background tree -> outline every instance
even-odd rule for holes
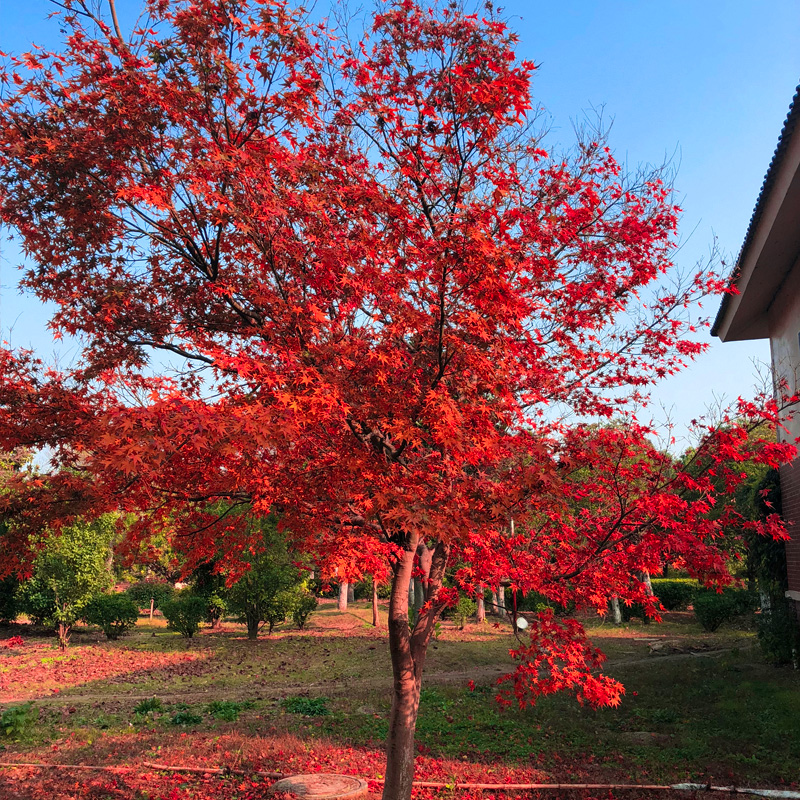
[[[19,583],[15,575],[10,575],[0,580],[0,621],[11,622],[15,620],[19,612],[19,602],[18,597]]]
[[[82,616],[84,608],[91,598],[109,587],[113,581],[109,561],[112,540],[116,532],[115,519],[109,514],[91,522],[78,521],[61,529],[58,535],[50,533],[43,536],[39,552],[33,564],[33,574],[21,587],[20,598],[22,611],[37,621],[53,627],[56,631],[60,648],[65,649],[68,645],[73,624]]]
[[[245,556],[246,570],[229,589],[229,603],[231,610],[238,613],[240,618],[247,625],[248,639],[255,640],[262,625],[266,622],[269,632],[295,610],[298,600],[303,607],[301,615],[303,626],[310,611],[308,601],[303,603],[300,593],[303,589],[299,572],[292,559],[288,550],[285,536],[278,532],[274,518],[258,522],[263,537],[250,557]]]
[[[151,623],[154,611],[161,608],[164,602],[172,598],[174,594],[174,586],[166,581],[144,580],[131,584],[126,591],[126,595],[135,603],[138,609],[148,609]]]
[[[193,573],[192,580],[194,593],[205,598],[207,605],[207,613],[206,617],[211,627],[215,629],[220,627],[223,617],[227,610],[227,592],[224,576],[217,571],[215,563],[211,561],[197,566]]]
[[[442,583],[448,563],[463,562],[463,583],[541,592],[556,605],[605,609],[610,590],[626,601],[647,601],[642,582],[629,577],[677,558],[708,580],[725,581],[725,560],[714,545],[724,520],[707,519],[715,487],[702,476],[664,477],[644,442],[652,431],[633,423],[604,441],[567,419],[609,419],[701,350],[688,309],[704,293],[724,291],[724,279],[703,270],[668,285],[659,282],[671,268],[678,212],[659,170],[624,173],[599,132],[586,128],[571,153],[547,152],[536,130],[530,88],[534,65],[514,57],[515,35],[491,9],[473,16],[448,5],[427,11],[411,0],[378,4],[362,42],[309,26],[291,7],[205,0],[147,3],[147,20],[126,39],[86,1],[72,0],[62,18],[70,37],[62,53],[33,52],[16,61],[0,111],[0,216],[21,238],[34,263],[23,285],[58,306],[51,325],[85,344],[74,370],[50,371],[29,352],[0,351],[0,446],[50,446],[60,470],[41,486],[24,485],[4,503],[18,533],[6,570],[23,567],[26,530],[57,515],[62,523],[85,509],[148,510],[130,536],[142,538],[161,525],[174,531],[191,569],[213,557],[233,570],[260,552],[261,532],[249,522],[278,508],[293,550],[310,553],[329,576],[346,563],[367,574],[390,568],[389,641],[394,676],[384,797],[409,798],[415,757],[414,732],[427,647],[442,609],[458,596]],[[520,703],[561,688],[596,706],[620,701],[621,685],[596,671],[601,659],[577,623],[545,613],[531,628],[531,644],[520,649],[513,693]],[[737,426],[704,439],[709,466],[734,484],[741,440]],[[413,627],[409,623],[409,586],[416,575],[425,593]],[[570,471],[584,463],[600,464],[590,485],[569,482]],[[767,443],[759,457],[772,466],[789,457],[791,448]],[[743,405],[736,414],[758,418],[762,408]],[[591,489],[596,503],[569,502]],[[693,502],[686,487],[702,488]]]

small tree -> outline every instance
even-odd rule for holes
[[[292,561],[287,548],[285,537],[278,533],[274,518],[258,522],[264,534],[258,551],[252,554],[248,560],[249,568],[229,589],[229,606],[247,626],[248,639],[255,640],[262,625],[266,621],[270,634],[275,625],[281,622],[294,610],[296,596],[293,590],[300,582],[299,571]]]
[[[35,620],[53,627],[56,631],[60,648],[65,649],[68,645],[73,624],[82,616],[83,609],[92,597],[110,586],[113,580],[110,568],[111,543],[115,530],[115,518],[109,514],[91,522],[77,521],[56,533],[47,534],[39,544],[40,550],[34,561],[32,577],[23,584],[21,595],[22,610]]]
[[[601,131],[586,128],[570,153],[547,145],[538,128],[530,84],[536,66],[515,55],[516,35],[489,5],[482,14],[463,13],[458,3],[379,2],[361,42],[314,26],[285,2],[160,1],[148,3],[149,21],[126,36],[88,0],[71,0],[61,20],[68,34],[61,52],[34,51],[10,62],[0,112],[0,218],[18,234],[33,264],[24,285],[57,306],[51,326],[85,345],[73,369],[49,371],[30,353],[0,349],[0,447],[29,443],[53,448],[61,468],[45,485],[21,484],[13,512],[30,527],[43,517],[77,506],[147,508],[132,536],[169,525],[191,568],[220,554],[247,562],[240,595],[252,636],[267,612],[244,597],[277,596],[280,579],[260,581],[263,543],[244,515],[209,511],[221,497],[257,516],[279,507],[296,551],[312,553],[322,572],[332,562],[357,566],[351,581],[383,564],[392,574],[388,627],[394,677],[384,785],[384,800],[409,800],[413,779],[416,721],[427,651],[440,613],[458,594],[442,583],[449,564],[464,562],[461,584],[538,591],[559,607],[606,610],[608,597],[654,605],[637,576],[679,560],[709,581],[726,581],[726,564],[717,544],[726,519],[708,519],[716,488],[641,447],[653,431],[634,423],[601,439],[574,420],[606,419],[642,403],[652,382],[672,374],[705,347],[695,336],[694,300],[727,289],[725,279],[709,270],[662,283],[674,265],[678,211],[662,170],[626,171],[614,158]],[[530,645],[517,651],[516,698],[521,703],[567,688],[592,705],[619,703],[622,686],[597,671],[601,660],[578,623],[545,613],[531,625]],[[743,448],[737,426],[705,437],[709,468],[735,484],[739,476],[725,466]],[[776,465],[790,456],[791,447],[766,444],[761,460]],[[154,353],[174,357],[178,376],[156,375]],[[414,625],[409,624],[409,587],[417,579],[421,590]],[[594,467],[591,482],[570,480],[584,462]],[[25,558],[21,538],[5,567],[9,571]]]

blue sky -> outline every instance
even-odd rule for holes
[[[533,95],[552,116],[552,142],[570,143],[573,123],[589,110],[603,106],[605,118],[614,120],[610,141],[618,156],[632,166],[672,158],[678,169],[675,185],[684,211],[680,232],[685,243],[676,259],[685,270],[709,252],[715,234],[724,253],[736,257],[800,74],[800,0],[772,0],[767,4],[743,0],[606,0],[514,1],[499,4],[520,36],[519,55],[540,65],[533,84]],[[724,344],[710,338],[711,348],[685,373],[662,384],[654,393],[655,402],[669,408],[679,430],[717,399],[752,394],[755,377],[751,359],[768,360],[767,342]],[[18,297],[15,269],[22,259],[14,243],[3,242],[0,254],[0,330],[16,346],[33,346],[47,357],[55,348],[44,327],[46,312],[34,301]],[[45,0],[0,0],[0,51],[20,52],[32,41],[45,45],[57,42],[57,27],[45,19],[52,8]],[[137,0],[117,0],[123,24],[133,19],[139,6]],[[712,318],[719,302],[712,299],[705,309]],[[324,9],[326,0],[318,0],[317,9]]]

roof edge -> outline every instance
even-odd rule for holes
[[[800,85],[798,83],[769,166],[764,179],[738,256],[729,278],[729,287],[735,287],[741,274],[741,266],[748,253],[757,226],[763,214],[764,208],[794,131],[800,122]],[[723,298],[710,332],[712,336],[717,336],[731,302],[731,298],[739,295],[732,293],[726,293]]]

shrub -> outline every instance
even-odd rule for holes
[[[190,593],[179,593],[172,599],[163,603],[162,612],[167,620],[167,627],[178,632],[189,639],[199,630],[200,624],[206,617],[207,609],[207,599]]]
[[[783,596],[776,596],[769,598],[770,605],[768,609],[763,609],[758,621],[758,638],[763,653],[773,664],[788,664],[796,661],[800,652],[800,630],[795,616],[789,604]]]
[[[253,707],[254,703],[251,701],[238,702],[232,701],[213,701],[206,706],[206,711],[214,718],[222,721],[235,722],[243,710]]]
[[[15,576],[12,575],[0,580],[0,621],[13,622],[16,618],[19,612],[18,593],[18,582]]]
[[[286,589],[275,594],[267,603],[264,608],[264,620],[267,624],[268,628],[268,633],[271,634],[275,625],[282,623],[293,610],[296,602],[296,592],[292,589]]]
[[[652,579],[651,582],[654,593],[667,611],[685,610],[691,602],[698,587],[697,581],[690,579]]]
[[[629,605],[623,601],[619,602],[621,615],[624,622],[628,622],[633,618],[640,618],[645,624],[649,624],[650,618],[646,615],[644,606],[640,603],[633,603]]]
[[[214,628],[218,627],[221,623],[223,618],[227,612],[227,603],[221,591],[215,591],[206,597],[206,621]]]
[[[292,620],[302,631],[308,618],[318,605],[318,601],[315,595],[310,592],[305,590],[301,590],[295,595],[292,611]]]
[[[544,595],[534,591],[520,596],[517,603],[517,611],[527,611],[541,613],[554,606]]]
[[[161,581],[145,580],[134,583],[124,592],[139,609],[149,609],[152,600],[154,609],[158,609],[162,608],[163,603],[171,599],[175,593],[173,586],[169,582]]]
[[[137,624],[139,610],[136,604],[127,596],[123,594],[107,594],[94,596],[84,607],[83,618],[87,623],[100,627],[108,639],[116,639],[122,634]]]
[[[141,701],[134,707],[134,712],[135,714],[144,716],[150,713],[163,711],[163,706],[161,700],[155,697],[151,698],[148,698]]]
[[[477,610],[477,605],[475,601],[466,596],[460,596],[454,610],[454,616],[458,624],[460,629],[463,629],[466,623],[467,619],[475,614]]]
[[[744,589],[728,588],[719,593],[715,589],[698,588],[693,599],[694,613],[704,630],[711,632],[715,631],[723,624],[737,617],[754,611],[757,605],[755,594]]]
[[[22,705],[7,707],[0,716],[0,732],[3,736],[14,739],[21,738],[24,734],[26,729],[33,720],[33,703],[29,702]]]
[[[327,698],[323,697],[315,697],[294,696],[285,698],[282,702],[282,706],[287,712],[307,716],[322,716],[329,715],[330,711],[327,707]]]
[[[195,713],[188,709],[186,710],[179,710],[170,718],[169,722],[174,725],[178,725],[185,726],[198,724],[202,722],[202,716]]]

